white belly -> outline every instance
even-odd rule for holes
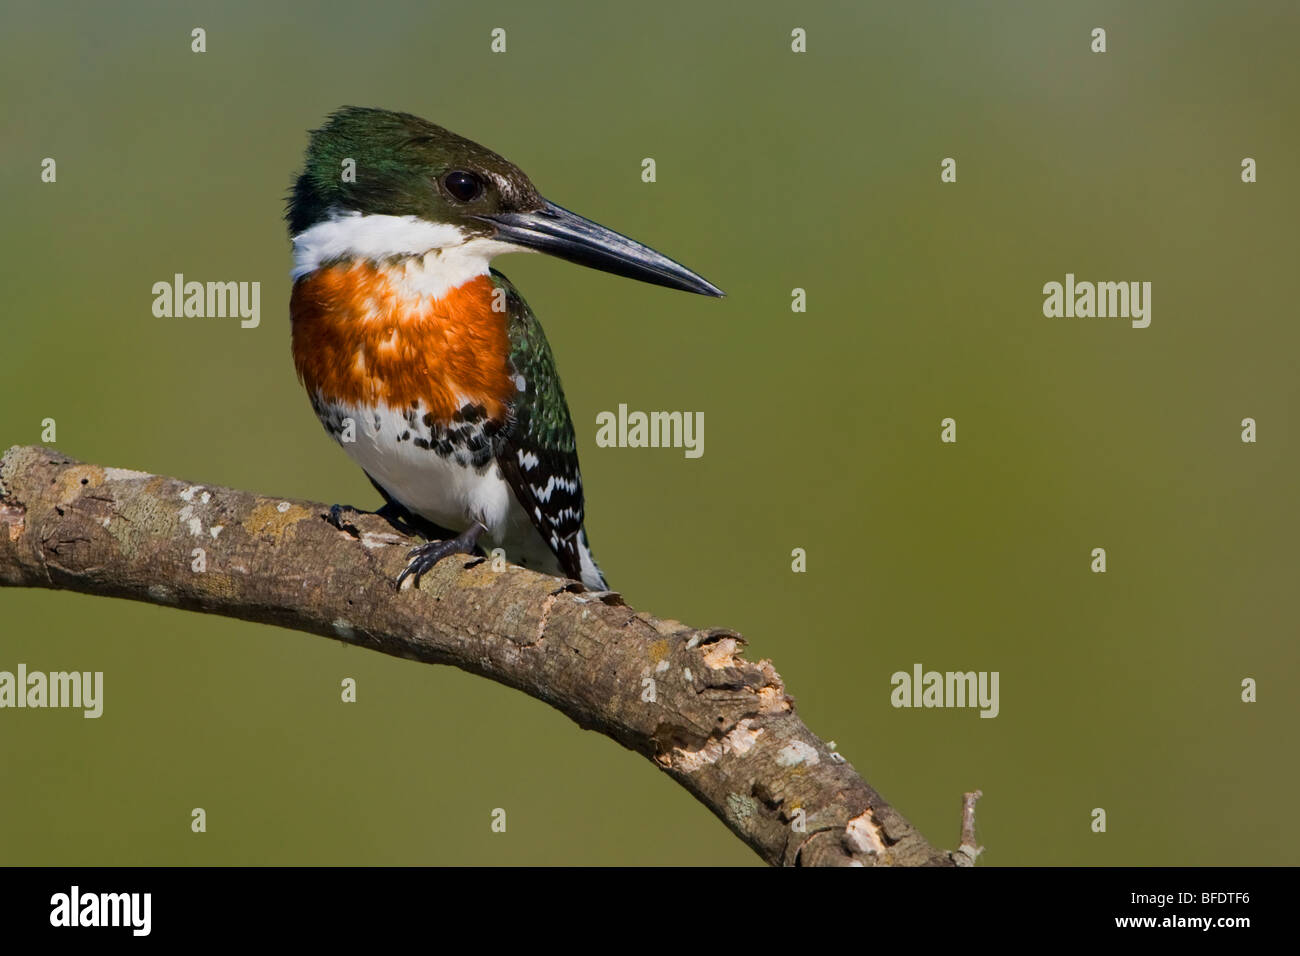
[[[410,415],[390,409],[378,411],[332,402],[327,407],[317,406],[323,423],[347,453],[374,481],[407,510],[458,534],[476,521],[485,526],[490,546],[503,548],[507,561],[551,574],[563,574],[556,559],[518,502],[494,459],[477,468],[418,444],[424,409],[415,409]],[[354,441],[347,441],[339,426],[351,418]]]

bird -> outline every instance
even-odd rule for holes
[[[437,562],[454,554],[477,554],[481,539],[502,549],[509,562],[608,591],[585,530],[584,496],[574,429],[555,361],[541,325],[513,284],[490,264],[497,255],[539,251],[575,263],[672,289],[721,298],[723,291],[671,258],[543,198],[523,170],[491,150],[410,113],[350,106],[333,111],[321,128],[311,131],[302,169],[291,186],[285,216],[292,245],[291,337],[294,366],[320,421],[383,496],[388,515],[400,517],[427,539],[412,550],[395,586],[411,576],[413,587]]]

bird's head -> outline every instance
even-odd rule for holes
[[[369,241],[390,246],[385,252],[417,255],[481,240],[491,255],[512,251],[539,251],[607,272],[663,286],[713,296],[724,294],[707,280],[652,249],[544,199],[521,169],[491,150],[411,114],[347,106],[333,113],[324,127],[312,132],[303,170],[292,188],[287,216],[291,237],[298,237],[319,224],[350,217],[388,217],[373,221],[393,224]]]

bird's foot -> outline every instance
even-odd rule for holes
[[[415,588],[419,586],[420,578],[442,559],[454,554],[474,554],[477,548],[478,539],[487,530],[483,524],[476,522],[464,532],[452,539],[440,541],[429,541],[411,550],[408,556],[410,560],[406,567],[397,578],[397,587],[400,589],[404,580],[409,576],[413,576]]]
[[[418,535],[430,540],[442,540],[455,535],[454,531],[442,528],[434,523],[411,512],[392,499],[388,499],[385,504],[373,513],[383,518],[399,532],[409,535]]]

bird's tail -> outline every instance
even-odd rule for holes
[[[581,577],[584,586],[592,590],[608,590],[606,579],[594,559],[586,535],[584,528],[579,534],[577,543],[580,561]]]

